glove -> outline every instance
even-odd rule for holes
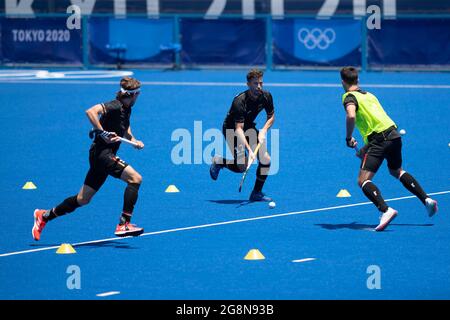
[[[91,129],[89,132],[89,137],[90,139],[94,139],[97,135],[101,134],[104,131],[97,129]]]
[[[110,143],[112,143],[107,140],[111,137],[110,136],[115,136],[115,133],[97,129],[92,129],[89,133],[89,137],[92,139],[97,138],[95,137],[100,136],[105,142]]]

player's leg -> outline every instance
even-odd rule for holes
[[[383,198],[380,191],[376,185],[371,181],[376,173],[361,169],[358,176],[358,184],[366,196],[377,208],[381,212],[387,212],[388,207]]]
[[[269,202],[273,200],[262,192],[262,190],[266,180],[269,173],[271,160],[270,156],[267,150],[267,139],[261,145],[257,155],[258,159],[258,166],[256,172],[256,178],[253,190],[250,196],[250,201],[267,201]],[[255,128],[257,134],[259,133]],[[254,149],[253,145],[251,149]]]
[[[397,211],[387,206],[387,205],[378,188],[372,181],[373,178],[384,160],[384,147],[382,143],[378,143],[371,143],[367,151],[362,160],[358,180],[358,184],[366,196],[378,209],[382,213],[379,225],[374,229],[377,231],[381,231],[385,229],[390,222],[394,219],[397,214]]]
[[[124,195],[123,210],[122,215],[120,219],[120,223],[123,224],[131,221],[132,214],[134,210],[134,207],[137,201],[139,189],[142,182],[142,178],[140,174],[136,170],[130,166],[127,166],[123,171],[120,177],[120,179],[127,183],[127,187],[125,189]]]
[[[429,216],[432,217],[436,213],[438,209],[437,205],[437,201],[430,198],[423,189],[417,180],[409,173],[402,169],[402,144],[401,137],[392,141],[390,146],[387,152],[386,157],[388,164],[389,171],[392,176],[400,180],[404,187],[418,198],[425,206],[427,210]]]
[[[59,217],[75,211],[76,209],[89,203],[92,198],[104,183],[107,177],[106,172],[96,171],[91,168],[86,175],[85,181],[78,194],[67,198],[57,206],[49,210],[37,209],[34,212],[34,225],[32,231],[33,237],[36,241],[40,239],[41,234],[47,222]]]
[[[225,168],[233,172],[237,173],[241,173],[245,171],[248,160],[246,155],[245,146],[239,143],[233,129],[223,129],[223,132],[228,148],[232,151],[233,157],[232,159],[226,159],[219,156],[214,156],[210,168],[210,175],[213,180],[217,180],[219,174],[221,169]]]
[[[65,215],[74,211],[80,207],[88,204],[96,193],[98,191],[88,185],[84,184],[81,188],[78,194],[67,198],[61,203],[57,206],[48,211],[44,214],[44,218],[48,221],[52,220],[58,217]]]
[[[142,176],[133,168],[117,157],[116,158],[117,167],[110,174],[118,178],[127,183],[124,193],[123,208],[119,223],[116,228],[115,235],[120,237],[129,236],[137,236],[143,233],[144,229],[131,224],[131,220],[136,202],[137,202],[139,189],[142,182]]]
[[[226,140],[228,148],[232,151],[233,157],[232,159],[227,159],[224,163],[224,167],[233,172],[238,173],[243,173],[246,169],[248,162],[248,158],[246,149],[244,144],[240,143],[239,140],[235,134],[232,136],[228,135]]]

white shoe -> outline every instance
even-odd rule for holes
[[[437,201],[434,200],[430,198],[426,198],[425,201],[426,210],[427,210],[429,217],[432,217],[438,210]]]
[[[380,218],[380,222],[378,226],[375,229],[375,231],[383,231],[393,219],[397,216],[398,212],[394,209],[389,207],[387,211],[382,214]]]

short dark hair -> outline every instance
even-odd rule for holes
[[[135,90],[140,88],[142,86],[141,85],[140,81],[134,78],[130,77],[125,77],[120,80],[120,87],[126,90]],[[120,99],[128,94],[121,91],[118,91],[115,98]]]
[[[121,88],[125,89],[126,90],[134,90],[140,88],[141,84],[140,81],[134,78],[130,77],[125,77],[121,79],[120,84]]]
[[[257,79],[263,77],[264,74],[263,71],[262,71],[258,69],[251,69],[247,74],[247,82],[249,82],[253,79]]]
[[[358,70],[354,67],[348,66],[350,67],[345,67],[341,69],[340,73],[341,77],[342,80],[349,85],[356,85],[358,82]]]

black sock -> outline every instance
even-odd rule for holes
[[[246,158],[240,158],[238,159],[236,158],[232,160],[223,159],[222,166],[228,169],[233,172],[238,173],[242,173],[245,171],[248,161],[248,157],[244,157]]]
[[[385,202],[378,188],[369,180],[368,180],[363,183],[362,190],[368,199],[372,201],[379,210],[380,211],[384,213],[388,210],[388,207]]]
[[[407,189],[421,200],[422,203],[425,204],[425,199],[428,197],[420,185],[415,179],[413,176],[406,172],[403,172],[400,177],[399,179],[402,183],[406,189]]]
[[[46,211],[43,215],[43,220],[47,222],[48,221],[50,221],[56,218],[58,216],[54,213],[54,209],[53,208],[51,209]]]
[[[245,165],[241,165],[234,163],[227,163],[223,166],[226,168],[236,173],[243,173],[245,171],[246,167]]]
[[[123,213],[121,219],[121,223],[130,222],[132,213],[133,211],[138,198],[138,192],[140,185],[141,184],[133,183],[129,183],[126,188],[125,191],[124,196]]]
[[[262,192],[262,189],[267,178],[270,166],[270,163],[266,165],[264,164],[259,163],[258,166],[256,175],[256,179],[253,191],[256,192]]]
[[[68,213],[72,212],[80,206],[77,201],[77,195],[65,199],[62,203],[59,204],[59,205],[52,209],[47,211],[43,216],[45,221],[50,221],[59,216],[62,216]]]
[[[123,212],[120,218],[120,220],[119,224],[123,225],[124,224],[127,222],[129,223],[131,220],[132,215],[131,213]]]

